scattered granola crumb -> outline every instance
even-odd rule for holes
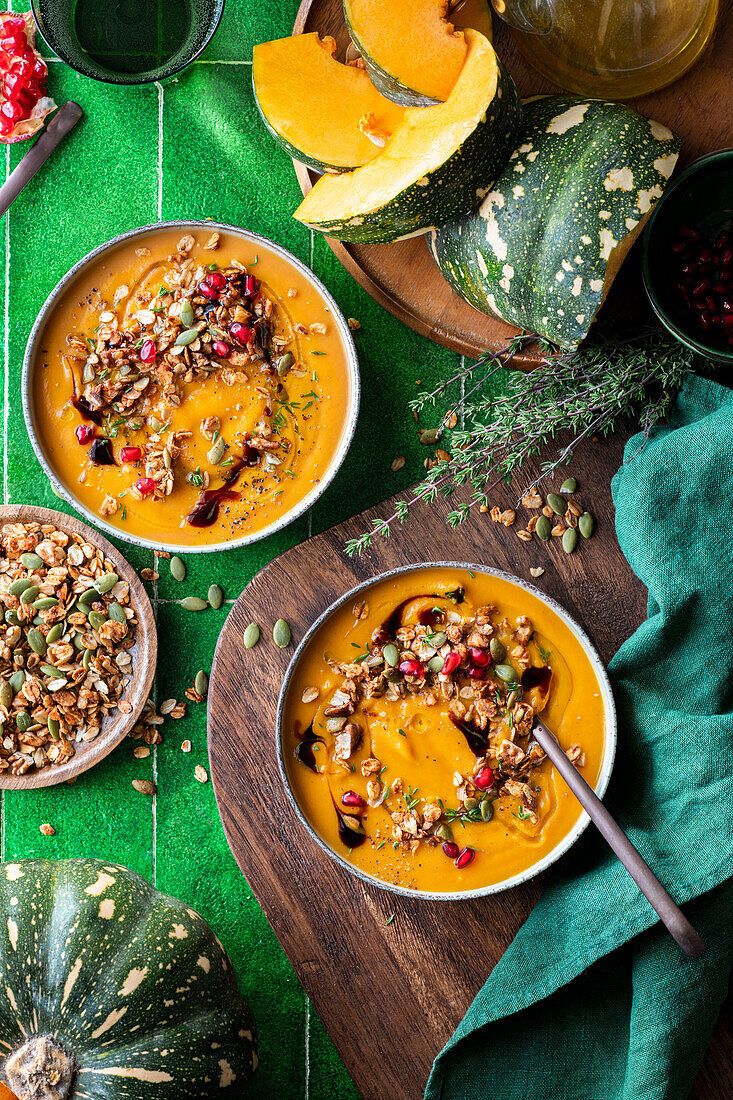
[[[203,784],[208,781],[208,774],[205,768],[200,765],[196,765],[194,773],[196,780]]]
[[[535,487],[522,497],[522,503],[526,508],[533,509],[538,509],[542,507],[543,503],[543,499]]]
[[[361,329],[361,323],[355,318],[349,316],[348,323],[349,329],[353,332]]]
[[[177,705],[177,700],[174,698],[169,698],[160,703],[159,711],[161,715],[169,715]]]
[[[297,288],[292,287],[287,290],[287,295],[289,298],[293,298],[297,297],[298,293]]]
[[[524,529],[520,529],[516,531],[517,536],[521,541],[528,542],[532,540],[532,533]]]
[[[566,529],[564,525],[559,523],[554,526],[551,531],[551,535],[555,537],[562,537]]]
[[[533,567],[529,569],[532,577],[536,578],[541,576],[545,573],[545,569],[541,567]]]
[[[220,239],[220,234],[214,231],[203,245],[204,250],[215,250],[219,247]]]
[[[140,793],[151,796],[155,794],[156,788],[154,783],[149,780],[144,780],[134,779],[132,782],[132,787]]]
[[[159,579],[159,574],[151,568],[143,568],[140,572],[142,579],[148,581],[155,581]]]
[[[56,835],[56,830],[52,825],[48,823],[44,823],[39,826],[40,832],[45,836],[52,836]]]
[[[394,458],[391,464],[391,469],[394,473],[401,469],[405,466],[405,460],[404,456],[398,456]]]
[[[443,449],[436,449],[436,458],[441,462],[446,462],[450,461],[450,454]]]
[[[506,509],[500,514],[499,521],[503,526],[508,527],[514,524],[517,515],[513,509]]]
[[[456,427],[458,422],[458,418],[455,411],[450,411],[447,415],[445,420],[445,424],[447,428],[452,429]]]
[[[146,745],[138,745],[133,750],[133,756],[137,759],[144,759],[149,757],[151,753],[150,747]]]
[[[192,742],[187,739],[182,742],[181,747],[181,751],[184,753],[190,753],[192,749]]]

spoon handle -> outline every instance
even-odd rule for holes
[[[655,910],[672,936],[686,955],[693,958],[699,956],[705,950],[704,942],[654,874],[648,865],[589,785],[570,761],[547,726],[535,717],[533,732],[538,742],[609,845]]]
[[[82,117],[83,112],[81,107],[73,101],[67,101],[60,109],[15,168],[0,189],[0,218],[4,215],[12,203],[55,150],[63,139]]]

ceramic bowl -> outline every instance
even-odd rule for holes
[[[695,323],[676,289],[677,280],[670,262],[670,247],[681,228],[686,226],[699,230],[704,238],[712,240],[723,230],[730,230],[733,225],[733,148],[711,153],[690,164],[667,189],[655,208],[644,233],[642,263],[645,288],[654,312],[668,331],[693,351],[719,362],[733,363],[733,347],[727,346],[724,338],[708,337]]]
[[[22,399],[26,426],[36,454],[55,491],[91,523],[111,536],[146,548],[174,553],[211,553],[245,546],[270,536],[298,519],[317,501],[332,481],[343,462],[353,439],[358,416],[360,397],[360,382],[358,360],[353,338],[346,319],[328,290],[302,261],[271,240],[246,230],[223,223],[199,220],[180,220],[147,225],[124,233],[104,243],[77,262],[52,290],[41,309],[29,336],[22,371]],[[217,231],[236,235],[249,245],[268,249],[289,263],[309,280],[326,302],[340,337],[345,355],[350,395],[339,444],[329,464],[318,482],[296,506],[265,528],[238,538],[202,545],[163,542],[141,537],[109,524],[104,518],[88,509],[75,495],[71,487],[60,479],[49,457],[39,430],[33,391],[33,373],[38,351],[41,347],[46,323],[60,298],[71,283],[81,276],[90,265],[122,244],[138,239],[143,243],[146,235],[167,229]]]
[[[135,634],[135,643],[130,652],[133,661],[132,672],[121,700],[130,704],[130,714],[115,709],[105,720],[95,741],[77,743],[75,754],[67,763],[31,770],[23,775],[14,776],[5,771],[0,772],[0,789],[26,789],[50,786],[65,782],[85,772],[104,758],[127,737],[141,714],[152,687],[157,657],[157,635],[152,606],[138,575],[112,544],[79,520],[54,510],[28,505],[0,505],[0,527],[14,522],[51,524],[64,531],[77,533],[114,562],[119,576],[130,585],[131,604],[136,610],[138,622]]]
[[[480,564],[453,561],[449,562],[428,562],[400,567],[381,574],[348,591],[330,606],[311,626],[299,644],[288,667],[279,696],[276,719],[276,744],[280,774],[294,811],[307,833],[339,865],[362,880],[387,891],[410,897],[438,901],[464,900],[498,893],[519,885],[543,872],[568,851],[586,829],[590,820],[583,810],[573,828],[552,850],[530,867],[515,876],[487,886],[465,891],[433,893],[413,890],[391,884],[364,872],[343,858],[323,840],[310,823],[300,806],[288,779],[284,753],[284,711],[289,687],[302,655],[316,632],[344,605],[366,596],[373,585],[404,573],[437,568],[458,568],[501,579],[534,596],[554,612],[566,625],[584,648],[598,681],[603,704],[605,724],[604,752],[595,791],[599,798],[603,797],[608,786],[616,752],[617,736],[616,711],[608,675],[598,653],[587,635],[560,604],[531,584],[510,574]]]

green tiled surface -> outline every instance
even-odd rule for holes
[[[363,385],[361,416],[353,448],[341,472],[311,514],[271,539],[229,554],[189,556],[185,591],[170,576],[166,560],[159,562],[160,581],[149,587],[156,608],[162,652],[156,684],[157,700],[182,696],[198,668],[210,668],[215,643],[231,603],[261,566],[283,550],[418,479],[424,457],[407,404],[412,395],[457,365],[457,357],[415,335],[377,306],[345,273],[321,239],[314,240],[291,216],[299,194],[290,162],[270,141],[256,113],[251,90],[251,49],[254,42],[288,33],[298,7],[295,0],[256,6],[248,0],[227,0],[222,26],[200,61],[163,87],[119,89],[81,78],[58,62],[51,63],[50,91],[59,103],[70,97],[80,101],[86,117],[12,209],[0,234],[0,260],[5,276],[0,294],[5,315],[5,411],[2,441],[3,500],[65,508],[51,491],[33,455],[24,426],[19,391],[22,358],[28,332],[45,297],[70,265],[92,248],[124,229],[164,218],[207,217],[228,221],[272,237],[306,260],[329,287],[345,313],[363,323],[357,338]],[[73,785],[35,792],[6,794],[3,800],[3,858],[97,856],[123,862],[202,911],[226,945],[257,1018],[261,1039],[261,1061],[253,1096],[259,1100],[354,1100],[356,1091],[230,853],[218,817],[211,784],[202,785],[193,778],[196,763],[208,767],[205,707],[190,705],[185,719],[166,723],[163,743],[147,761],[134,760],[130,741]],[[220,612],[187,613],[172,601],[189,591],[205,595],[212,580],[222,584],[228,602]],[[156,777],[158,792],[154,802],[131,789],[132,778]],[[137,568],[155,565],[152,553],[124,548]],[[390,472],[390,460],[403,453],[408,462],[398,474]],[[7,172],[26,149],[17,144],[6,157]],[[41,822],[53,823],[57,835],[48,839],[38,832]],[[184,738],[193,742],[190,755],[180,751]]]

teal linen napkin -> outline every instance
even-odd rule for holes
[[[654,430],[645,447],[638,436],[627,444],[624,464],[612,483],[619,542],[628,561],[649,592],[647,620],[616,654],[609,668],[618,710],[619,748],[606,803],[678,903],[682,905],[708,946],[700,959],[686,960],[633,882],[591,827],[560,865],[557,874],[436,1061],[425,1093],[428,1100],[683,1100],[688,1095],[726,992],[733,953],[733,798],[733,393],[714,383],[695,377],[686,382],[666,426]],[[625,616],[624,592],[618,592],[618,615]]]

